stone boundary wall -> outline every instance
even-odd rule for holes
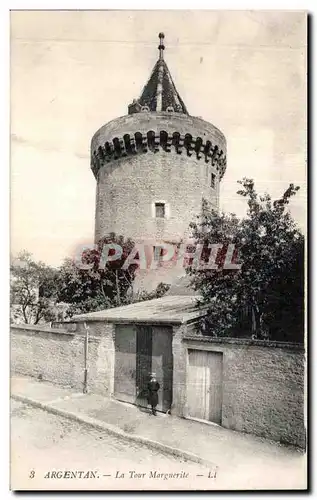
[[[222,412],[221,425],[227,428],[298,446],[304,448],[306,439],[305,422],[305,350],[303,345],[278,342],[230,338],[213,338],[193,335],[193,325],[182,324],[173,327],[172,349],[173,353],[173,396],[172,413],[181,417],[189,417],[186,402],[187,385],[188,353],[190,349],[219,352],[223,354]],[[84,359],[86,332],[83,323],[66,323],[55,328],[45,326],[19,325],[11,325],[11,363],[12,371],[69,387],[81,392],[83,388],[85,363]],[[115,354],[114,341],[115,324],[98,321],[88,323],[88,391],[108,396],[113,396]]]
[[[81,391],[83,390],[85,362],[85,346],[86,336],[84,326],[72,323],[64,323],[64,329],[60,323],[56,329],[43,325],[11,325],[10,329],[11,351],[11,368],[13,372],[37,378]],[[89,325],[88,344],[88,387],[90,391],[106,395],[111,395],[113,390],[114,352],[113,325],[99,322]]]
[[[267,347],[276,347],[305,352],[305,346],[300,343],[269,340],[265,340],[246,338],[212,337],[205,336],[191,335],[186,334],[184,337],[184,341],[198,341],[203,343],[220,344],[224,343],[229,344],[250,346]]]
[[[194,349],[221,352],[223,356],[222,409],[222,426],[231,429],[248,433],[304,448],[306,439],[305,419],[305,348],[300,344],[246,339],[226,338],[217,338],[194,336],[187,330],[187,326],[183,325],[180,330],[174,327],[174,342],[173,351],[177,358],[176,368],[174,372],[174,406],[178,415],[187,417],[186,396],[187,389],[186,384],[188,361],[188,351]]]

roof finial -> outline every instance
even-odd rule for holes
[[[163,52],[165,48],[163,41],[165,36],[164,33],[160,32],[158,36],[159,36],[160,42],[160,44],[158,48],[159,50],[159,56],[160,60],[163,60]]]

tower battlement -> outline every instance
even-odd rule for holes
[[[138,154],[143,154],[149,151],[156,153],[163,151],[186,155],[189,158],[193,156],[198,159],[215,166],[221,180],[225,172],[226,166],[226,141],[222,133],[212,125],[198,118],[189,117],[182,115],[172,115],[168,112],[142,117],[135,115],[119,118],[102,127],[93,137],[91,147],[91,167],[96,179],[100,169],[108,163],[121,158],[125,158]]]

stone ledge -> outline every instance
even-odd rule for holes
[[[183,337],[183,341],[222,344],[242,345],[264,347],[278,348],[291,349],[300,351],[305,352],[305,348],[304,344],[297,343],[291,342],[287,342],[268,340],[264,340],[243,338],[221,337],[196,336],[187,336]]]
[[[58,328],[50,328],[49,326],[21,324],[17,325],[12,324],[14,325],[10,325],[10,330],[16,330],[18,334],[19,332],[22,333],[25,331],[30,335],[34,334],[34,335],[42,333],[51,334],[55,334],[71,336],[73,337],[75,334],[74,332],[70,332],[64,329]]]
[[[51,328],[53,329],[57,329],[68,330],[66,331],[72,332],[76,331],[77,327],[76,323],[66,320],[62,321],[53,321],[52,324]]]

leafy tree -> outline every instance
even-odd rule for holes
[[[55,270],[40,262],[35,262],[30,253],[23,251],[17,258],[12,261],[11,270],[11,321],[36,324],[40,322],[58,321],[70,318],[75,314],[91,312],[149,299],[160,297],[168,290],[169,286],[163,283],[159,284],[156,290],[150,293],[144,291],[136,294],[132,291],[137,265],[133,264],[126,269],[121,267],[134,247],[133,241],[112,233],[107,237],[102,239],[95,250],[88,250],[83,253],[81,264],[84,264],[84,268],[72,259],[67,258],[59,269]],[[114,244],[122,248],[122,255],[118,258],[112,260],[115,249],[110,247]],[[105,247],[109,259],[103,260]]]
[[[150,292],[144,291],[146,290],[141,290],[132,296],[134,297],[131,298],[131,302],[138,302],[150,300],[163,297],[167,292],[170,288],[170,285],[162,282],[157,285],[156,289]]]
[[[56,316],[53,305],[56,294],[56,270],[48,266],[41,262],[35,262],[29,252],[24,251],[19,253],[17,257],[12,259],[11,265],[10,310],[11,321],[29,324],[37,324],[43,322],[53,321]]]
[[[66,315],[70,317],[76,314],[86,313],[122,305],[129,303],[134,279],[137,266],[132,264],[128,269],[121,269],[127,257],[134,247],[133,241],[112,233],[108,236],[99,241],[97,249],[84,252],[82,262],[88,266],[87,269],[82,269],[76,262],[71,259],[66,259],[61,267],[59,271],[57,296],[59,301],[70,304]],[[123,251],[121,257],[115,260],[102,263],[103,251],[106,245],[110,245],[115,244],[121,247]],[[109,253],[110,257],[116,252],[110,249]]]
[[[191,226],[196,243],[203,245],[202,259],[208,261],[207,245],[211,243],[220,243],[224,246],[218,253],[216,261],[218,269],[200,269],[195,264],[188,268],[192,286],[201,293],[200,303],[207,308],[207,315],[202,321],[201,327],[204,334],[220,336],[252,336],[258,338],[268,338],[287,341],[302,341],[304,320],[304,239],[287,209],[291,197],[295,195],[298,189],[292,183],[280,199],[273,201],[269,195],[259,196],[255,189],[253,180],[245,178],[238,183],[243,187],[237,193],[247,199],[248,209],[247,216],[240,220],[233,214],[219,214],[210,208],[204,200],[202,215]],[[229,244],[234,244],[236,251],[233,256],[233,262],[239,260],[241,268],[235,271],[223,268],[224,258]]]

